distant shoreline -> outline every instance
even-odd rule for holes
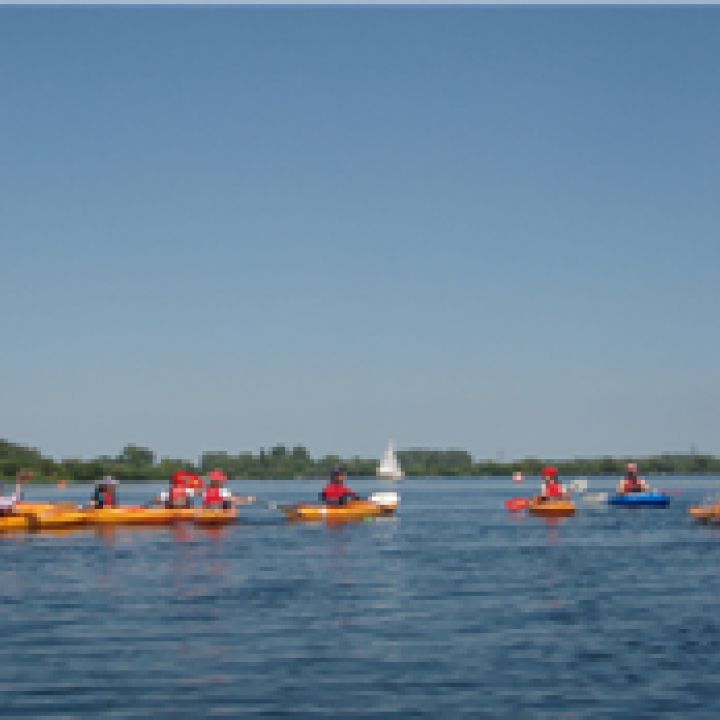
[[[6,482],[13,481],[18,471],[29,470],[33,472],[33,483],[88,483],[108,474],[122,481],[145,482],[166,482],[174,472],[183,469],[204,473],[214,468],[223,469],[231,479],[257,481],[267,480],[326,479],[334,467],[342,465],[351,477],[374,477],[379,459],[329,455],[313,459],[303,446],[288,447],[281,445],[265,450],[235,454],[215,451],[203,453],[198,461],[164,457],[158,459],[152,449],[128,444],[116,457],[105,456],[89,459],[66,458],[58,461],[43,455],[39,450],[0,439],[0,478]],[[705,475],[720,474],[720,458],[707,454],[663,454],[650,456],[555,459],[526,458],[507,462],[473,459],[469,452],[456,449],[444,450],[413,449],[398,451],[397,455],[406,476],[434,479],[458,477],[477,478],[508,477],[518,472],[525,477],[537,476],[545,465],[556,466],[561,476],[617,476],[623,474],[628,462],[638,462],[640,475]],[[390,485],[395,481],[379,480]]]

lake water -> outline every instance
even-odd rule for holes
[[[596,718],[718,717],[720,713],[720,529],[695,525],[686,513],[689,505],[720,489],[720,478],[653,478],[654,485],[676,492],[670,509],[579,508],[578,516],[553,523],[504,511],[503,499],[537,489],[537,480],[521,487],[500,479],[409,479],[397,485],[403,500],[398,517],[337,527],[287,523],[278,513],[262,507],[243,508],[241,524],[215,531],[186,527],[0,536],[0,600],[3,640],[0,646],[1,718],[198,718],[260,716]],[[236,484],[237,491],[283,502],[316,497],[319,485],[302,480]],[[90,488],[31,489],[31,498],[88,499]],[[121,486],[122,502],[146,501],[153,493],[151,486]],[[370,480],[351,482],[357,490],[388,489],[388,485]],[[591,490],[609,489],[610,480],[591,480]]]

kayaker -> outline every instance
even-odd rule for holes
[[[15,508],[16,504],[22,500],[22,485],[24,480],[29,480],[32,475],[31,471],[21,471],[16,474],[16,483],[14,492],[11,494],[7,494],[5,484],[0,481],[0,516],[4,516],[12,514]]]
[[[560,482],[558,476],[558,470],[553,467],[545,467],[541,472],[541,476],[543,480],[540,495],[543,500],[556,500],[565,498],[568,496],[566,488]]]
[[[110,476],[104,476],[101,480],[96,483],[92,498],[92,506],[98,509],[117,507],[117,484],[115,479]]]
[[[207,485],[203,494],[203,507],[209,509],[223,509],[228,510],[236,506],[252,504],[256,498],[252,496],[239,497],[232,494],[231,490],[224,485],[227,481],[227,476],[222,470],[212,470],[207,477]]]
[[[628,463],[625,476],[618,482],[617,491],[620,494],[625,494],[650,491],[650,487],[648,483],[638,476],[638,467],[636,463]]]
[[[224,487],[225,474],[220,471],[215,470],[208,474],[207,486],[204,491],[203,496],[203,507],[214,509],[230,509],[233,505],[233,497],[231,491],[226,487]]]
[[[359,496],[349,487],[345,483],[347,476],[344,468],[337,468],[332,472],[330,481],[323,489],[320,495],[320,499],[329,504],[342,505],[346,504],[348,500],[359,499]]]
[[[167,508],[187,508],[191,507],[193,492],[192,488],[189,488],[183,479],[174,475],[170,481],[170,486],[168,490],[161,492],[159,499],[160,503]]]

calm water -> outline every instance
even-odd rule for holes
[[[552,524],[535,518],[508,516],[501,503],[519,490],[508,480],[410,480],[398,485],[404,500],[398,518],[338,527],[290,524],[267,508],[247,508],[239,525],[213,532],[191,528],[127,529],[0,537],[0,594],[3,640],[0,650],[1,717],[170,718],[237,717],[243,714],[308,717],[341,716],[596,718],[717,717],[720,713],[720,529],[695,526],[687,516],[687,506],[720,488],[720,478],[656,478],[655,485],[679,492],[669,509],[582,508],[578,516]],[[240,484],[239,491],[281,501],[314,497],[318,484],[297,481]],[[90,489],[59,491],[36,489],[33,497],[87,498]],[[152,493],[147,486],[121,487],[123,502],[146,500]],[[352,483],[359,490],[388,489],[370,481]],[[609,487],[608,481],[592,481],[592,491]]]

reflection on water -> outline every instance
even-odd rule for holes
[[[408,480],[399,486],[403,499],[399,517],[342,525],[288,523],[268,509],[247,508],[237,526],[221,527],[80,528],[73,531],[0,536],[0,601],[3,610],[2,717],[190,718],[253,715],[333,716],[598,718],[715,717],[720,709],[720,676],[716,654],[720,625],[716,610],[720,587],[720,529],[692,525],[686,507],[720,485],[720,479],[663,479],[683,492],[667,510],[636,510],[579,507],[577,516],[554,521],[505,513],[502,501],[515,492],[509,480]],[[243,494],[265,495],[283,503],[316,495],[317,488],[306,482],[274,482],[243,486]],[[156,489],[122,487],[123,502],[144,502]],[[86,499],[85,489],[67,488],[62,499]]]

